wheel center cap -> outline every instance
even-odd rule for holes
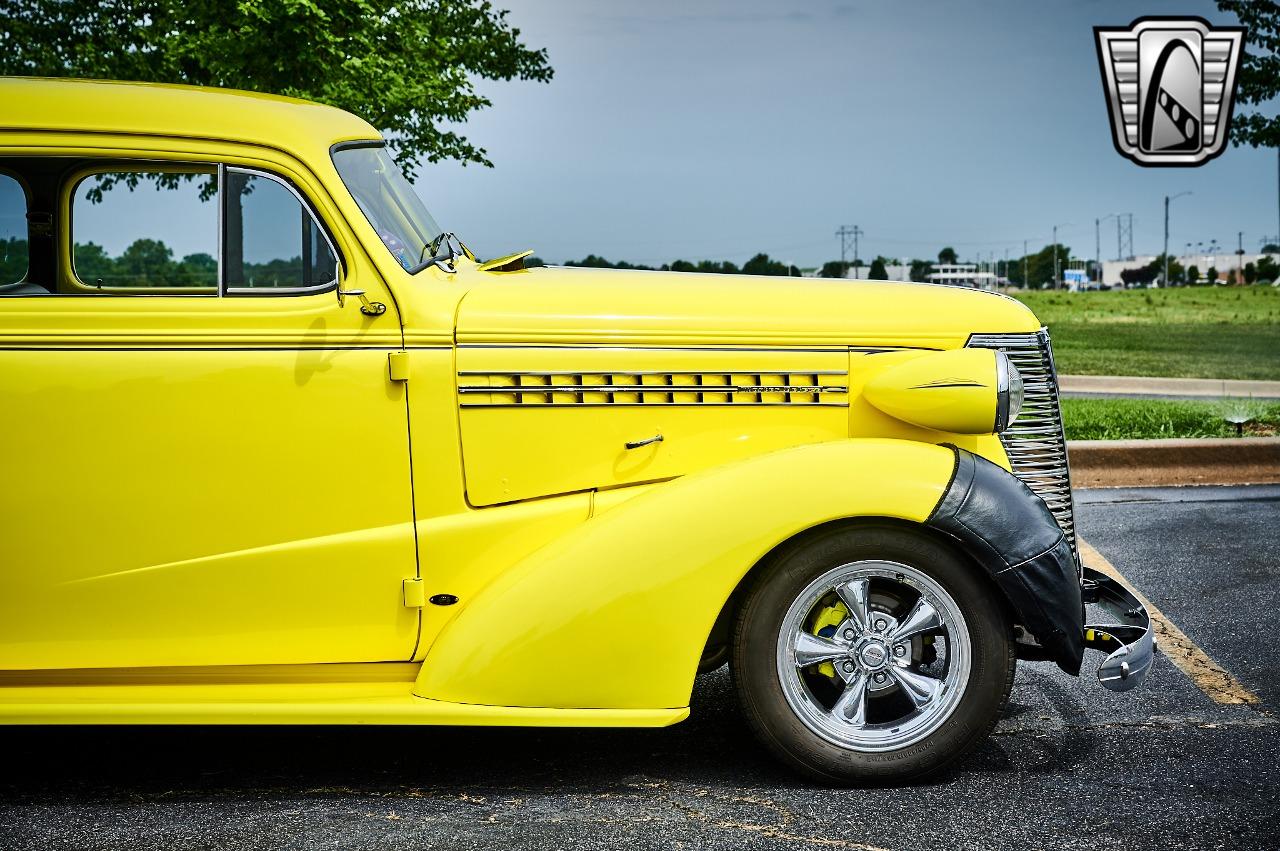
[[[880,667],[886,660],[888,656],[887,648],[883,644],[873,641],[868,643],[860,650],[860,660],[866,667],[872,669]]]

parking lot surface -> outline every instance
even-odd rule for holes
[[[1276,848],[1280,843],[1280,654],[1274,652],[1280,568],[1280,486],[1085,491],[1078,494],[1081,534],[1200,648],[1260,702],[1221,705],[1161,654],[1140,692],[1107,693],[1091,678],[1100,656],[1091,653],[1079,681],[1046,664],[1021,664],[1009,709],[991,739],[944,776],[906,788],[824,789],[804,784],[771,761],[752,741],[736,709],[727,670],[699,678],[690,720],[663,731],[613,731],[377,728],[0,729],[0,849],[298,848],[707,849],[1204,848]]]

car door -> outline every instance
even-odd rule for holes
[[[239,149],[226,161],[168,153],[31,156],[6,158],[0,148],[0,172],[17,181],[24,204],[30,259],[26,276],[0,296],[0,669],[35,669],[352,662],[409,659],[417,637],[418,613],[403,606],[401,581],[416,574],[404,385],[389,380],[388,356],[402,341],[394,303],[310,173],[285,157],[256,159]],[[388,306],[382,315],[366,315],[354,299],[341,306],[334,290],[339,284]]]

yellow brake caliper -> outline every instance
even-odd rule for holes
[[[822,637],[830,638],[834,636],[839,625],[849,617],[849,611],[842,601],[837,601],[818,611],[811,628],[812,634]],[[820,663],[817,668],[818,673],[833,679],[837,676],[833,663],[828,661]]]

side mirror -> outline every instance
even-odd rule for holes
[[[337,289],[337,297],[340,308],[345,307],[347,297],[357,297],[361,303],[360,312],[367,316],[378,316],[384,314],[387,308],[384,303],[371,301],[367,296],[364,290],[343,290],[340,285]]]

